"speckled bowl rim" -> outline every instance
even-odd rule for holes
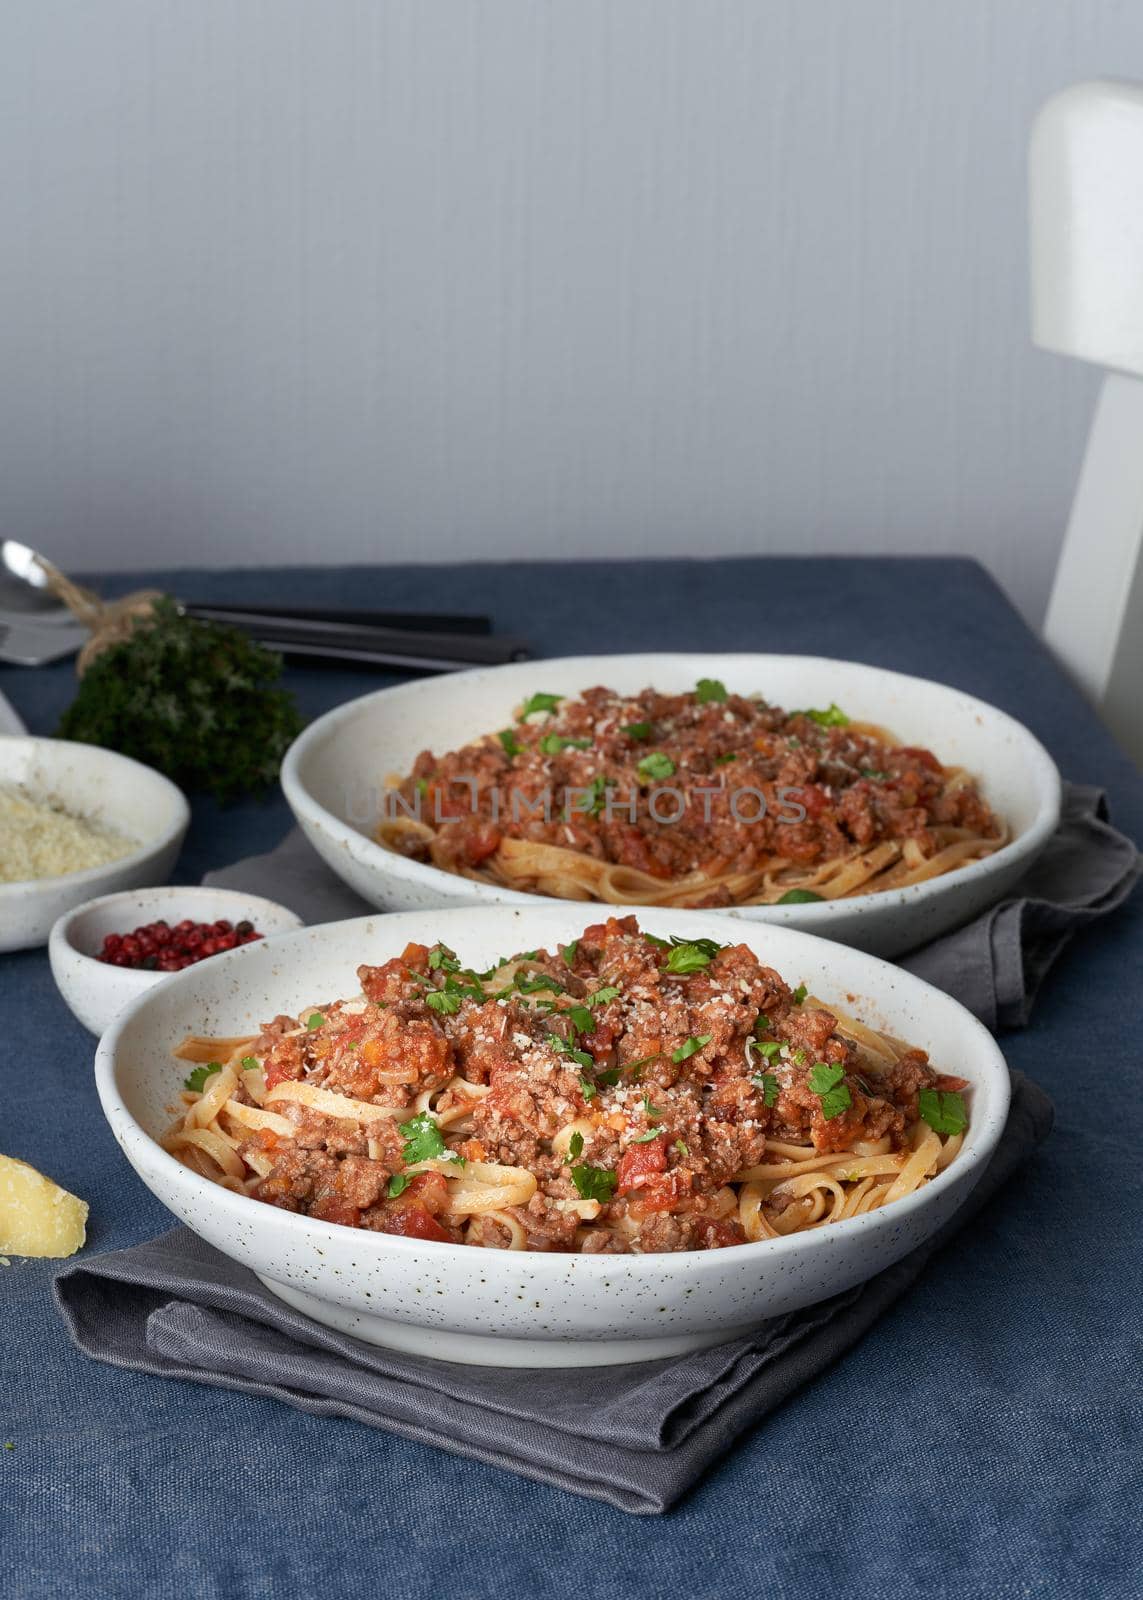
[[[191,812],[186,796],[171,780],[155,769],[106,747],[36,735],[6,735],[0,743],[0,753],[8,745],[19,744],[50,749],[62,748],[75,753],[75,758],[120,765],[141,774],[150,783],[166,791],[174,806],[174,818],[163,831],[131,852],[112,861],[71,873],[54,875],[0,884],[0,912],[6,903],[18,899],[26,901],[30,895],[54,891],[61,886],[70,888],[96,887],[111,874],[128,871],[164,850],[189,827]],[[0,771],[0,781],[18,782]]]
[[[699,1274],[724,1271],[728,1253],[746,1265],[796,1254],[840,1249],[845,1243],[893,1229],[938,1200],[948,1188],[963,1185],[961,1204],[997,1147],[1007,1121],[1011,1092],[1008,1068],[998,1044],[982,1023],[949,995],[912,974],[864,952],[846,949],[843,953],[870,973],[863,993],[871,1000],[881,991],[898,988],[956,1011],[978,1046],[972,1053],[973,1085],[987,1088],[990,1107],[987,1116],[972,1119],[963,1148],[953,1162],[921,1189],[889,1206],[813,1231],[738,1245],[721,1250],[611,1255],[535,1251],[488,1252],[493,1257],[525,1258],[530,1268],[555,1277],[571,1269],[597,1278],[656,1277],[670,1261],[673,1270]],[[394,1253],[415,1256],[424,1251],[468,1259],[474,1246],[386,1235],[287,1212],[228,1190],[195,1173],[167,1153],[137,1121],[118,1090],[117,1057],[120,1037],[138,1013],[154,1002],[159,990],[153,988],[126,1007],[100,1040],[95,1059],[96,1085],[103,1112],[129,1161],[142,1179],[142,1166],[157,1165],[168,1185],[180,1190],[197,1209],[215,1210],[256,1233],[269,1226],[319,1247],[333,1237],[348,1238],[375,1263]],[[436,938],[430,927],[443,914],[476,919],[504,914],[514,908],[456,908],[366,916],[286,932],[212,958],[211,972],[221,977],[224,964],[283,956],[295,944],[300,955],[313,939],[398,920],[393,945],[405,945],[418,923],[423,937]],[[711,912],[666,913],[682,931],[719,939],[726,926]],[[785,928],[782,937],[832,955],[843,949],[825,938]],[[176,985],[188,985],[201,976],[202,967],[193,967],[169,976],[160,993],[168,997]],[[647,907],[608,907],[613,916],[647,914]],[[526,917],[517,931],[526,943],[528,936]],[[752,947],[749,933],[739,941]]]
[[[697,675],[740,670],[744,663],[757,663],[759,681],[765,681],[766,665],[800,663],[837,672],[840,696],[844,698],[844,675],[856,669],[902,685],[958,697],[966,708],[990,719],[1013,735],[1020,746],[1038,809],[1026,829],[987,857],[925,882],[816,904],[730,906],[719,913],[780,927],[791,923],[828,935],[831,922],[863,912],[873,916],[940,899],[960,886],[1001,875],[1020,860],[1032,862],[1059,825],[1063,783],[1058,768],[1045,747],[1022,723],[997,707],[956,687],[865,663],[808,655],[752,653],[657,652],[543,659],[520,665],[556,680],[562,670],[580,673],[588,661],[598,668],[603,683],[610,663],[646,662],[650,681],[657,663],[690,664]],[[397,854],[332,813],[313,796],[302,777],[302,766],[314,746],[377,703],[421,698],[438,686],[446,694],[449,686],[487,679],[514,668],[480,668],[434,680],[419,680],[378,690],[344,703],[311,722],[289,747],[281,768],[281,786],[295,818],[321,831],[340,847],[389,878],[418,886],[439,896],[441,903],[516,905],[569,903],[549,896],[528,893],[456,875]]]

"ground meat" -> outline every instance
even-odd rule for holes
[[[933,1086],[934,1076],[925,1053],[918,1050],[907,1050],[896,1062],[883,1073],[877,1084],[878,1092],[896,1105],[907,1120],[914,1121],[918,1114],[918,1093],[921,1088]]]
[[[630,1253],[630,1243],[621,1235],[602,1230],[596,1230],[588,1232],[580,1248],[583,1254],[615,1254]]]
[[[291,1037],[272,1039],[268,1048],[262,1039],[255,1042],[253,1049],[264,1057],[263,1062],[266,1086],[270,1089],[282,1082],[300,1080],[305,1074],[307,1062],[304,1047],[304,1037],[296,1033]]]
[[[725,1186],[766,1161],[768,1142],[779,1141],[840,1153],[864,1142],[900,1149],[919,1116],[919,1091],[927,1086],[958,1093],[964,1080],[936,1074],[922,1051],[906,1050],[888,1066],[860,1055],[832,1012],[803,999],[744,945],[653,941],[628,917],[599,921],[562,950],[535,951],[479,975],[444,946],[411,945],[393,962],[359,968],[364,995],[268,1024],[259,1042],[270,1111],[291,1126],[254,1129],[240,1147],[258,1169],[271,1165],[252,1190],[260,1199],[325,1220],[422,1240],[508,1247],[515,1235],[502,1216],[453,1210],[452,1196],[473,1179],[465,1163],[524,1169],[536,1183],[528,1204],[503,1203],[533,1249],[618,1253],[719,1248],[743,1241]],[[385,1108],[383,1116],[348,1115],[328,1094]],[[766,1202],[780,1215],[786,1197]],[[253,1105],[244,1082],[235,1094]]]
[[[746,1241],[743,1230],[735,1219],[711,1219],[698,1215],[657,1213],[647,1218],[642,1226],[640,1238],[642,1250],[651,1252],[719,1248]]]
[[[354,1035],[336,1043],[323,1078],[323,1086],[355,1098],[370,1099],[381,1096],[391,1100],[400,1097],[393,1093],[394,1088],[430,1089],[443,1086],[452,1075],[452,1048],[449,1040],[432,1014],[420,1017],[402,1015],[398,1008],[377,1011]]]
[[[783,1018],[777,1029],[778,1036],[797,1048],[804,1050],[816,1061],[823,1058],[827,1044],[833,1036],[837,1019],[827,1010],[810,1008],[791,1012]]]
[[[424,750],[390,801],[389,816],[414,815],[431,827],[434,862],[456,871],[480,868],[507,838],[546,843],[667,879],[701,871],[710,876],[750,870],[777,857],[808,866],[848,856],[884,841],[915,840],[927,856],[938,847],[934,827],[967,827],[984,837],[999,838],[1001,827],[972,782],[948,788],[946,772],[931,751],[894,745],[849,723],[836,707],[813,714],[783,710],[715,687],[669,696],[650,689],[628,696],[600,687],[518,719],[515,728],[439,756]],[[422,834],[400,833],[398,847],[427,861],[430,841]]]
[[[331,1155],[362,1155],[368,1148],[369,1139],[364,1127],[356,1121],[338,1118],[314,1112],[297,1103],[286,1102],[279,1113],[295,1125],[294,1141],[301,1148],[322,1151]]]
[[[302,1203],[313,1198],[323,1186],[331,1186],[336,1175],[337,1161],[325,1154],[299,1145],[282,1144],[279,1148],[270,1173],[255,1188],[256,1197],[288,1210],[295,1211],[303,1209]]]
[[[526,1207],[513,1208],[511,1213],[523,1226],[527,1236],[528,1248],[547,1251],[570,1249],[574,1241],[578,1220],[574,1213],[567,1213],[556,1209],[549,1204],[545,1197],[536,1194]]]
[[[378,1202],[387,1188],[390,1175],[384,1164],[358,1155],[347,1155],[338,1165],[334,1187],[346,1203],[363,1211]]]
[[[298,1025],[296,1019],[279,1013],[272,1021],[263,1025],[262,1031],[251,1047],[254,1052],[260,1056],[272,1049],[284,1034],[295,1031]]]

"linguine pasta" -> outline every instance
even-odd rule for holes
[[[631,697],[596,688],[573,700],[538,694],[518,710],[514,725],[439,758],[424,751],[408,777],[392,779],[375,835],[387,848],[469,878],[563,899],[679,907],[810,902],[910,887],[983,859],[1006,843],[1006,829],[986,805],[970,773],[942,765],[929,750],[901,745],[884,728],[850,720],[837,707],[789,713],[728,691],[716,680],[703,680],[692,693],[668,696],[649,689]]]
[[[443,946],[413,945],[381,967],[359,967],[360,993],[268,1024],[260,1035],[240,1038],[189,1037],[174,1053],[194,1066],[164,1148],[194,1171],[236,1192],[328,1222],[422,1239],[503,1248],[619,1253],[713,1248],[778,1237],[855,1217],[914,1193],[957,1158],[967,1123],[964,1080],[937,1073],[922,1052],[790,987],[743,945],[652,938],[628,918],[595,925],[558,951],[527,951],[477,974]]]

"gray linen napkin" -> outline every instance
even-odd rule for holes
[[[797,1389],[840,1359],[912,1284],[931,1257],[979,1211],[1051,1131],[1053,1104],[1038,1087],[1016,1073],[1009,1120],[997,1150],[967,1202],[936,1237],[866,1284],[802,1312],[763,1324],[748,1339],[652,1364],[574,1370],[527,1371],[469,1367],[383,1350],[324,1328],[296,1312],[268,1292],[254,1276],[181,1227],[145,1244],[67,1266],[55,1279],[55,1296],[75,1344],[88,1355],[118,1366],[276,1398],[313,1414],[347,1417],[641,1514],[662,1513],[678,1500],[743,1431],[761,1421]]]
[[[1094,787],[1066,784],[1059,827],[1043,853],[1006,899],[964,926],[910,953],[898,964],[957,998],[992,1030],[1025,1025],[1044,976],[1075,932],[1123,904],[1139,878],[1141,858],[1133,842],[1110,825],[1104,792]],[[205,876],[207,884],[243,890],[284,901],[309,924],[363,916],[376,909],[335,876],[296,828],[272,852],[246,859]]]
[[[994,1031],[1026,1026],[1039,988],[1053,963],[1076,931],[1121,906],[1139,879],[1141,858],[1134,843],[1110,824],[1105,794],[1095,787],[1065,783],[1059,827],[1040,856],[1013,889],[1011,896],[963,927],[911,953],[898,964],[956,997]]]

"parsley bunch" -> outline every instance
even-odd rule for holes
[[[224,802],[246,792],[265,790],[276,781],[283,753],[304,724],[291,694],[276,685],[281,669],[280,657],[232,628],[184,617],[170,599],[160,599],[149,617],[138,620],[130,638],[100,654],[86,671],[77,694],[56,731],[60,737],[113,749],[162,771],[183,788],[208,791]]]

